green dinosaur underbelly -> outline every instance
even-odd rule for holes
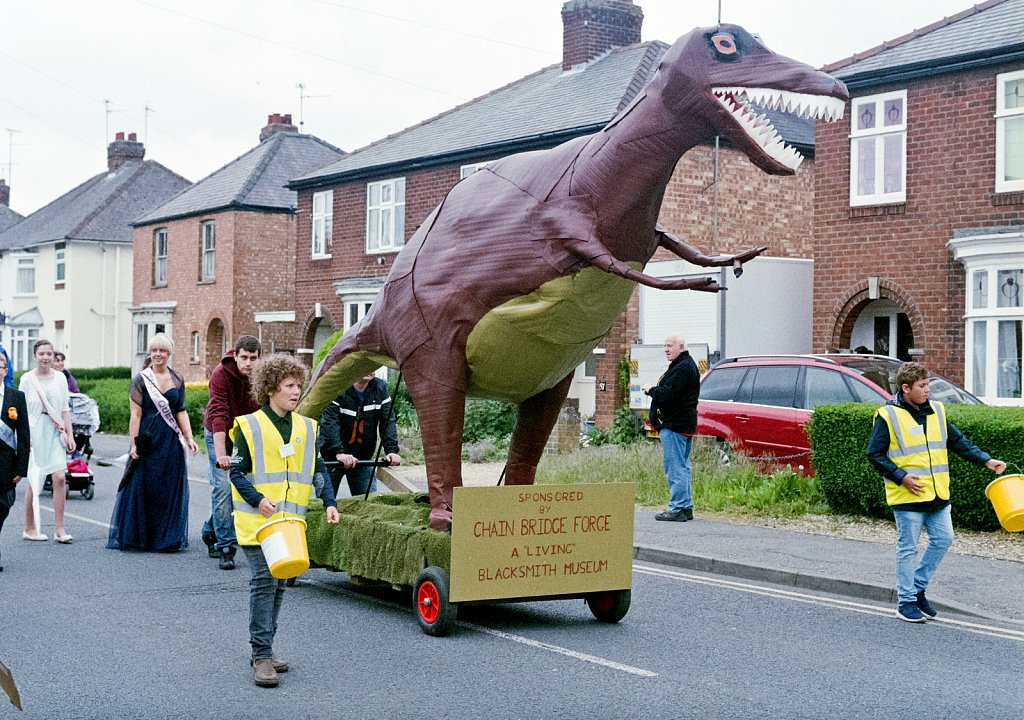
[[[588,357],[626,305],[635,287],[635,283],[589,266],[573,275],[558,278],[543,285],[532,293],[509,301],[487,313],[474,327],[467,340],[468,394],[518,403],[555,385]]]

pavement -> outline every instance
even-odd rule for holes
[[[754,525],[703,519],[698,506],[692,522],[660,522],[653,519],[657,509],[636,509],[634,525],[634,557],[637,561],[661,564],[687,570],[727,576],[861,600],[895,604],[895,529],[891,545]],[[1024,625],[1024,563],[959,554],[954,544],[932,581],[927,596],[937,610]],[[380,491],[426,491],[425,467],[419,465],[379,470]],[[465,485],[496,485],[502,469],[502,463],[464,463],[463,472]],[[126,436],[96,435],[93,441],[98,457],[116,458],[115,448],[127,448]],[[204,454],[190,461],[190,477],[200,482],[206,479],[207,463]]]

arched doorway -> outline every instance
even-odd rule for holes
[[[911,358],[909,350],[914,348],[914,336],[910,321],[907,315],[898,304],[886,298],[865,302],[857,315],[852,327],[849,346],[852,350],[888,356],[908,362]]]
[[[218,318],[214,318],[210,323],[207,329],[206,336],[205,366],[207,378],[219,363],[226,349],[224,325],[222,321]]]

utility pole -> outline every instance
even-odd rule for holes
[[[303,132],[304,120],[304,100],[308,98],[318,98],[329,97],[329,95],[309,95],[305,94],[306,85],[300,81],[295,86],[299,91],[299,99],[300,103],[299,108],[299,132]]]
[[[13,152],[14,140],[14,135],[20,131],[10,128],[5,128],[9,134],[9,152],[7,174],[7,180],[9,187],[12,183]]]

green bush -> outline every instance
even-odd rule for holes
[[[334,347],[343,334],[343,329],[339,329],[327,337],[315,353],[312,367],[315,369],[326,356],[329,351]]]
[[[132,375],[131,368],[127,366],[112,366],[110,367],[88,368],[69,368],[69,370],[79,383],[83,380],[120,379],[131,379]]]
[[[497,440],[508,437],[514,429],[516,418],[516,410],[514,406],[499,401],[470,398],[466,400],[463,439],[464,443],[476,443],[486,438]]]
[[[635,412],[628,407],[620,407],[616,411],[613,417],[612,425],[608,437],[609,441],[618,445],[627,445],[633,443],[640,437],[640,425],[638,417]]]
[[[131,384],[131,379],[110,379],[86,380],[79,383],[81,391],[97,402],[100,418],[100,431],[113,434],[127,434],[130,420],[129,391]],[[209,397],[208,390],[204,388],[190,388],[186,389],[186,408],[194,435],[201,436],[203,416]]]
[[[884,482],[867,459],[865,452],[871,431],[873,413],[877,406],[869,404],[844,404],[817,408],[808,425],[813,460],[822,492],[831,508],[838,513],[861,514],[876,517],[891,517],[891,512],[885,500]],[[949,421],[982,449],[1016,467],[1024,467],[1024,408],[995,407],[976,405],[946,405]],[[996,477],[988,468],[965,461],[950,450],[952,517],[954,524],[962,528],[986,531],[998,528],[998,518],[984,494],[985,487]]]

